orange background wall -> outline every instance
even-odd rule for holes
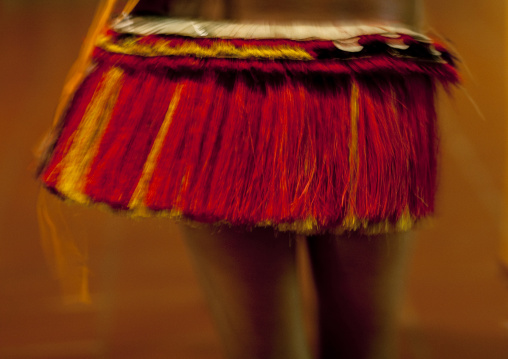
[[[45,262],[39,240],[35,209],[38,187],[33,178],[32,149],[50,124],[62,84],[92,17],[96,0],[2,0],[0,4],[1,51],[0,60],[0,230],[0,358],[174,358],[211,359],[220,357],[217,339],[184,248],[173,225],[163,220],[132,221],[93,209],[64,207],[65,216],[73,232],[90,238],[90,259],[93,302],[91,306],[62,304],[58,289]],[[454,100],[444,99],[440,105],[442,134],[442,176],[437,217],[432,227],[418,231],[402,315],[403,350],[406,358],[425,359],[482,358],[508,358],[508,331],[506,283],[499,266],[499,248],[504,223],[506,122],[506,12],[504,0],[427,0],[428,21],[434,31],[450,41],[462,58],[465,88],[454,91]]]

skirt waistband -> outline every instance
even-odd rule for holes
[[[233,39],[280,39],[303,40],[348,40],[363,35],[379,34],[388,37],[396,37],[402,34],[411,36],[419,41],[431,42],[428,37],[396,24],[381,23],[377,24],[367,24],[359,22],[275,23],[216,21],[148,16],[125,16],[116,20],[112,27],[116,32],[143,35],[178,35],[192,37],[226,38]]]

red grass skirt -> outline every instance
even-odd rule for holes
[[[433,212],[436,187],[436,115],[434,105],[436,83],[449,84],[458,81],[452,58],[441,46],[406,35],[398,35],[399,46],[389,46],[394,36],[367,35],[357,38],[363,50],[355,52],[341,51],[332,41],[250,40],[192,38],[168,35],[139,36],[109,32],[101,38],[93,56],[93,66],[75,94],[56,130],[57,138],[41,167],[40,177],[45,186],[65,198],[81,203],[103,203],[114,209],[128,211],[135,215],[160,214],[208,223],[226,223],[237,226],[268,226],[305,233],[338,232],[349,230],[376,232],[407,229],[416,221]]]

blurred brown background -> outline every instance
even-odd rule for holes
[[[97,0],[0,0],[0,195],[0,359],[29,358],[167,358],[220,359],[219,345],[184,248],[173,224],[161,219],[133,221],[93,209],[65,208],[72,231],[90,237],[90,256],[92,305],[63,305],[58,287],[45,261],[39,238],[36,215],[37,184],[33,178],[32,150],[50,124],[62,85],[92,17]],[[442,142],[442,176],[437,217],[432,228],[418,230],[402,317],[403,351],[406,359],[508,358],[508,327],[506,282],[499,264],[499,248],[503,230],[505,201],[506,105],[508,77],[506,71],[507,30],[505,0],[427,0],[428,21],[435,33],[449,40],[463,59],[464,88],[454,91],[454,100],[444,100],[441,106]]]

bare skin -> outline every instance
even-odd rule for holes
[[[339,21],[344,20],[349,21],[353,20],[372,21],[393,21],[405,24],[415,28],[420,22],[421,18],[420,0],[287,0],[280,0],[276,1],[270,0],[140,0],[134,12],[173,16],[177,17],[189,17],[220,20],[221,19],[255,21]]]
[[[278,233],[271,229],[244,230],[240,228],[212,228],[204,226],[198,229],[182,226],[182,233],[189,247],[223,342],[227,359],[273,359],[277,358],[310,359],[310,353],[303,330],[299,292],[296,274],[294,248],[290,234]],[[306,239],[317,293],[319,329],[318,351],[320,359],[396,359],[396,321],[401,287],[410,241],[407,234],[368,236],[351,233],[343,236],[317,236]],[[419,0],[221,0],[140,0],[134,13],[213,19],[225,19],[241,21],[339,21],[343,20],[380,21],[395,21],[416,28],[419,23]]]
[[[194,228],[182,226],[181,231],[192,254],[197,272],[217,325],[225,350],[226,358],[267,359],[283,358],[306,359],[311,358],[303,327],[301,301],[295,266],[295,244],[291,233],[278,233],[271,229],[257,229],[248,231],[237,228],[213,228],[205,226]],[[318,306],[318,354],[320,359],[393,359],[397,357],[397,316],[408,251],[411,243],[408,233],[370,236],[351,233],[343,236],[316,236],[308,238],[307,242],[316,289]]]
[[[410,233],[368,236],[352,233],[344,236],[310,237],[307,241],[318,301],[319,345],[320,358],[347,358],[390,359],[397,358],[397,319],[402,287],[409,251],[411,246]]]
[[[295,246],[289,233],[277,233],[270,229],[257,229],[250,231],[224,227],[218,230],[204,226],[200,228],[192,228],[183,226],[181,231],[193,256],[196,269],[216,323],[227,358],[258,359],[277,359],[281,358],[304,359],[310,358],[302,322],[300,297],[295,264]]]

